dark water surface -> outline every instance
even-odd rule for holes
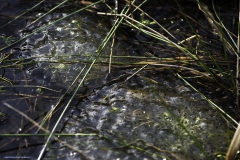
[[[215,109],[199,95],[177,77],[175,71],[161,70],[156,67],[148,67],[125,82],[129,76],[136,72],[138,68],[130,67],[112,67],[112,73],[108,74],[108,65],[95,65],[89,74],[83,85],[78,91],[56,129],[56,133],[68,134],[68,136],[58,136],[64,143],[60,143],[52,139],[44,154],[43,159],[71,160],[76,159],[127,159],[131,160],[138,159],[214,159],[217,154],[226,152],[230,141],[231,129],[229,125]],[[0,72],[14,84],[1,81],[0,84],[4,92],[0,92],[0,102],[6,102],[39,123],[47,113],[58,101],[84,67],[90,56],[95,56],[95,52],[109,31],[111,26],[106,19],[90,12],[81,12],[47,27],[43,30],[36,33],[4,52],[5,56],[10,53],[8,60],[13,59],[17,61],[5,61],[1,66],[13,65],[15,67],[5,67]],[[47,138],[43,136],[32,136],[30,137],[0,137],[0,159],[9,156],[21,156],[33,159],[37,158]],[[28,133],[35,134],[38,129],[24,117],[1,103],[0,109],[5,115],[1,116],[0,133]],[[23,37],[39,27],[43,26],[56,19],[67,16],[75,7],[67,5],[66,6],[48,15],[35,25],[26,28],[16,27],[8,33],[6,28],[0,29],[7,35],[13,34],[14,30],[24,29],[16,35]],[[140,44],[130,43],[131,39],[123,39],[122,34],[116,40],[113,51],[114,55],[135,56],[142,55],[147,48]],[[69,90],[50,119],[46,121],[45,127],[51,130],[74,92],[75,87]],[[4,3],[0,3],[0,13],[6,13],[4,9],[9,10],[8,6],[17,9],[7,15],[16,15],[27,6],[17,6],[22,3],[7,2],[7,9]],[[225,105],[228,100],[223,98],[219,101],[219,97],[225,97],[225,92],[220,95],[208,94],[219,104]],[[52,8],[48,3],[44,3],[40,8],[37,16],[33,15],[33,19],[43,14],[46,8]],[[112,44],[108,43],[101,55],[108,56]],[[152,46],[153,52],[161,57],[161,53],[169,50],[160,50]],[[83,152],[83,154],[66,147],[66,143]],[[108,62],[108,58],[100,58],[101,63]],[[24,19],[14,23],[25,25]],[[143,39],[142,35],[137,34],[136,38]],[[157,10],[166,11],[163,6]],[[167,53],[163,56],[168,56],[173,53]],[[25,66],[16,60],[26,63]],[[27,3],[29,8],[33,4]],[[115,61],[122,62],[120,58]],[[34,20],[28,19],[28,23]],[[181,25],[181,19],[177,26]],[[44,133],[42,130],[37,133]],[[7,23],[3,20],[2,24]]]

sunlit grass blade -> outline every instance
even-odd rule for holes
[[[240,123],[239,123],[234,135],[231,142],[230,147],[229,145],[228,151],[226,155],[226,160],[231,160],[235,159],[235,157],[237,153],[238,149],[239,151],[240,139]]]
[[[178,74],[177,74],[180,79],[181,79],[195,91],[201,95],[207,102],[209,102],[213,108],[218,110],[219,112],[230,120],[232,121],[228,121],[231,123],[229,124],[233,124],[237,125],[238,124],[236,120],[235,120],[228,114],[222,109],[208,98],[194,87],[180,75]]]

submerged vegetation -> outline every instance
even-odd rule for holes
[[[110,1],[106,0],[100,0],[95,2],[87,1],[56,1],[49,4],[50,8],[46,9],[27,25],[21,32],[21,38],[2,36],[1,39],[5,43],[0,50],[1,54],[1,69],[4,71],[10,68],[21,70],[28,66],[46,62],[51,63],[51,67],[55,69],[53,72],[59,73],[63,70],[69,70],[69,64],[81,63],[81,69],[77,70],[78,75],[71,80],[65,91],[59,90],[55,90],[47,86],[14,86],[14,80],[4,77],[4,72],[0,80],[1,85],[0,92],[4,92],[7,87],[31,87],[37,90],[37,95],[41,95],[46,90],[60,95],[56,98],[48,97],[53,99],[54,103],[47,113],[42,114],[44,117],[36,122],[24,113],[19,111],[5,101],[3,101],[3,105],[15,111],[39,129],[33,134],[4,134],[1,136],[35,136],[36,134],[47,136],[40,153],[37,159],[41,159],[52,138],[79,153],[86,158],[90,158],[87,154],[76,147],[70,145],[59,139],[60,134],[56,134],[56,129],[71,105],[74,98],[83,98],[88,95],[79,94],[79,90],[84,86],[87,81],[90,72],[94,72],[93,66],[107,67],[106,77],[117,68],[124,69],[133,69],[107,83],[111,83],[121,79],[125,82],[131,79],[135,75],[139,75],[153,84],[157,81],[149,76],[145,76],[146,73],[154,73],[151,71],[156,70],[161,72],[170,71],[203,97],[213,107],[208,110],[217,110],[233,129],[238,125],[235,119],[237,119],[239,114],[239,53],[239,25],[236,8],[229,14],[224,15],[224,8],[215,5],[214,2],[207,4],[200,1],[186,1],[154,2],[147,0]],[[79,54],[68,54],[68,51],[63,51],[57,55],[46,54],[46,55],[23,56],[19,58],[15,58],[13,54],[9,49],[18,45],[26,39],[40,32],[46,32],[46,29],[80,12],[88,12],[97,17],[103,22],[111,25],[105,38],[101,40],[101,44],[96,48],[93,47],[81,56],[85,58],[78,59]],[[203,155],[207,158],[208,156],[203,146],[197,142],[195,135],[188,130],[188,120],[182,116],[180,118],[173,112],[164,112],[165,118],[178,122],[183,131],[197,144]],[[131,144],[124,142],[119,142],[119,144],[128,144],[124,147],[134,148],[144,152],[145,147],[152,148],[177,159],[184,158],[178,153],[162,150],[152,145],[143,143],[138,141]],[[136,54],[123,55],[116,53],[114,49],[117,45],[117,41],[125,40],[132,46],[139,47],[140,53]],[[236,103],[232,103],[227,106],[219,106],[213,102],[208,94],[210,92],[223,93],[224,97],[231,100],[234,95],[236,98]],[[237,153],[238,147],[238,137],[235,136],[230,147],[228,154],[217,152],[216,157],[229,159],[233,159]],[[55,11],[62,12],[71,9],[72,3],[77,6],[72,12],[60,17],[55,17],[50,20],[46,19],[45,23],[40,21]],[[62,113],[59,115],[52,128],[48,130],[46,124],[59,109]],[[72,20],[72,24],[67,24],[58,30],[63,30],[71,26],[81,26],[83,22],[79,20]],[[95,136],[100,134],[88,132],[73,136]],[[9,113],[0,112],[0,120],[5,121]],[[42,5],[47,2],[43,0],[28,10],[30,11]],[[11,21],[5,24],[9,24],[28,13],[26,12],[17,16]],[[162,12],[169,10],[173,12],[171,16],[164,15]],[[112,112],[121,112],[117,107],[112,106]],[[104,104],[106,99],[111,99],[106,95],[100,103],[100,105]],[[103,53],[105,48],[110,48],[110,54]],[[60,108],[61,104],[68,97],[66,104]],[[166,157],[157,155],[156,157],[166,158]],[[100,138],[107,138],[102,134]],[[99,132],[94,130],[89,129],[92,132]],[[149,120],[144,125],[152,122]],[[235,104],[236,107],[230,107]],[[236,133],[239,134],[239,128]],[[141,75],[142,71],[146,72]],[[232,136],[231,132],[228,137]],[[189,6],[185,6],[187,2]],[[195,13],[191,12],[195,9]],[[93,49],[95,53],[91,53]],[[99,78],[97,74],[95,78]]]

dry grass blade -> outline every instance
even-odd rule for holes
[[[221,24],[216,21],[213,15],[209,9],[208,10],[208,6],[202,3],[198,3],[199,10],[203,12],[208,21],[212,28],[218,35],[221,41],[226,48],[232,55],[235,54],[237,55],[236,51],[233,49],[233,45],[232,47],[230,43],[229,45],[229,40],[226,39],[226,35],[223,32],[222,28],[224,28]]]
[[[228,150],[226,157],[226,160],[234,160],[237,152],[239,148],[240,144],[240,123],[239,123],[236,131],[229,147]]]
[[[149,65],[147,64],[145,65],[134,73],[130,76],[123,82],[125,82],[131,78],[143,69]]]

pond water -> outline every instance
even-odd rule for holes
[[[112,72],[108,74],[107,57],[99,59],[103,63],[93,67],[83,85],[78,91],[56,129],[56,133],[63,134],[57,137],[64,142],[61,143],[52,139],[44,154],[42,159],[120,159],[192,159],[214,159],[217,154],[226,152],[231,137],[229,125],[217,111],[197,93],[177,77],[173,71],[167,70],[160,70],[156,67],[147,67],[127,81],[124,81],[139,69],[132,67],[113,67]],[[96,55],[96,50],[109,31],[111,25],[105,23],[106,19],[89,12],[81,12],[47,27],[43,30],[35,33],[14,47],[8,49],[5,54],[12,53],[8,58],[13,60],[2,63],[4,76],[9,79],[14,85],[0,80],[2,92],[0,98],[1,102],[6,102],[27,115],[39,123],[51,108],[56,105],[61,96],[67,91],[65,96],[54,113],[44,126],[51,130],[76,88],[77,84],[71,90],[67,90],[87,63],[89,58]],[[36,160],[46,140],[45,136],[31,136],[29,137],[1,137],[0,142],[0,156],[24,156]],[[1,103],[0,109],[5,115],[1,116],[0,129],[1,134],[14,133],[43,133],[24,117]],[[117,38],[113,51],[114,55],[135,56],[142,54],[137,46],[122,38]],[[50,22],[68,15],[71,10],[60,12],[53,12],[33,26],[26,28],[18,35],[23,37],[38,28],[46,25]],[[111,43],[107,43],[101,56],[108,56],[111,48]],[[66,147],[66,143],[73,146],[75,150]],[[40,11],[35,18],[44,14]],[[222,99],[221,104],[228,100]],[[216,95],[209,95],[218,99]],[[115,60],[121,62],[121,58]]]

